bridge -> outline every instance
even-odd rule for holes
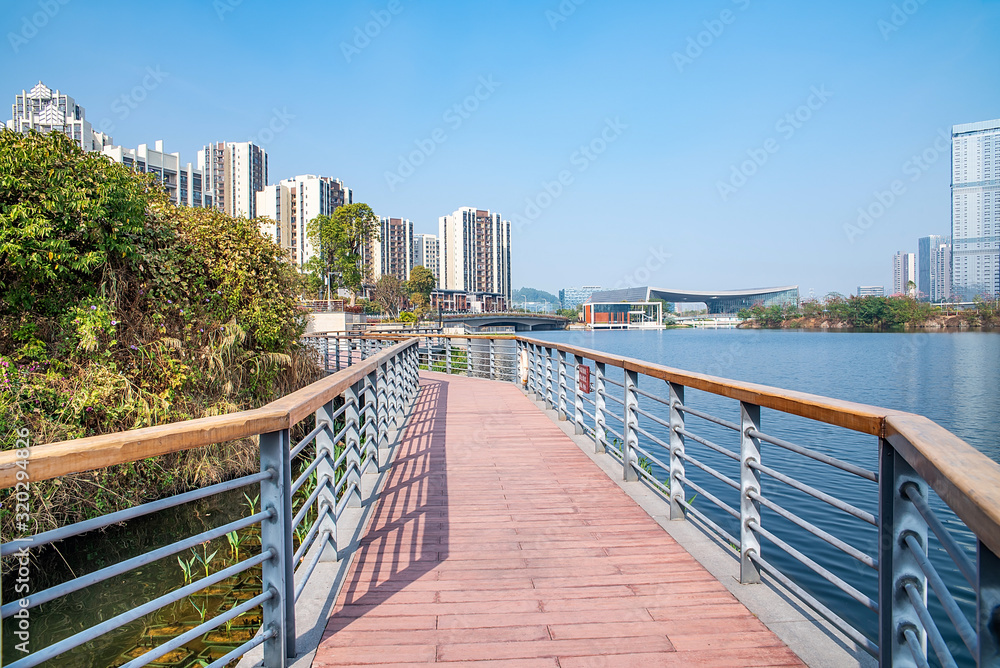
[[[569,321],[566,317],[554,315],[517,312],[505,312],[503,313],[478,313],[445,315],[441,318],[445,326],[450,324],[463,323],[476,330],[487,331],[496,328],[511,328],[516,332],[558,330],[565,329]]]
[[[0,453],[0,488],[13,489],[29,470],[31,483],[239,438],[259,437],[260,472],[3,544],[0,553],[8,557],[74,536],[237,490],[258,491],[260,503],[240,518],[2,604],[2,618],[20,623],[37,606],[112,578],[142,578],[147,565],[234,532],[253,531],[260,544],[227,566],[164,592],[154,591],[107,619],[3,665],[25,668],[53,659],[87,661],[87,643],[203,591],[206,612],[176,627],[176,636],[144,637],[128,655],[134,668],[177,654],[216,668],[243,657],[240,665],[286,666],[479,664],[523,666],[661,665],[665,666],[926,665],[929,654],[945,665],[995,666],[1000,655],[1000,466],[931,421],[918,415],[699,374],[538,339],[431,336],[393,339],[323,335],[306,338],[329,376],[260,409]],[[811,439],[843,439],[847,433],[873,441],[875,469],[837,459],[835,450]],[[260,573],[258,587],[231,608],[209,607],[209,595],[248,572]],[[251,614],[258,634],[220,649],[201,639]],[[870,525],[870,542],[855,545],[837,535],[847,521]],[[822,490],[800,480],[810,466],[836,482]],[[804,518],[809,503],[825,508],[823,527]],[[718,413],[718,401],[736,408],[736,419]],[[782,415],[795,420],[795,429],[782,429]],[[809,435],[809,445],[789,440]]]

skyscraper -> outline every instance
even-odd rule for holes
[[[1000,167],[1000,119],[952,126],[952,292],[966,302],[977,296],[1000,295]]]
[[[5,123],[9,129],[23,133],[33,129],[43,133],[60,132],[68,136],[85,151],[100,151],[106,146],[112,145],[113,141],[110,136],[93,129],[91,123],[86,120],[84,108],[76,104],[74,99],[61,93],[58,89],[54,92],[40,81],[29,91],[24,91],[15,97],[11,118]]]
[[[946,239],[936,247],[931,249],[931,287],[930,300],[935,303],[949,300],[952,296],[952,265],[953,261],[952,244]]]
[[[912,253],[897,252],[893,257],[893,295],[904,295],[915,296],[916,288],[910,286],[911,281],[915,286],[917,280],[916,269],[916,255]]]
[[[319,215],[332,215],[339,206],[352,203],[352,191],[344,187],[342,182],[330,177],[311,175],[300,175],[263,188],[255,194],[255,215],[272,219],[274,223],[262,224],[261,230],[288,251],[293,262],[301,267],[316,253],[308,235],[308,224]]]
[[[219,142],[207,145],[197,153],[197,167],[203,174],[206,199],[205,206],[215,208],[231,216],[257,217],[256,194],[264,189],[268,179],[267,154],[262,148],[250,142]]]
[[[509,304],[511,296],[510,263],[510,221],[502,221],[501,214],[469,207],[462,207],[451,214],[439,218],[440,269],[438,285],[442,289],[503,294]]]
[[[932,288],[934,269],[931,256],[944,241],[944,237],[937,235],[929,235],[918,239],[917,278],[918,297],[922,300],[928,300],[933,292]]]

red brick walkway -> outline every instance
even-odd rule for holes
[[[424,372],[420,397],[370,527],[312,665],[318,668],[376,663],[406,665],[432,664],[490,666],[773,666],[802,665],[795,655],[622,491],[513,385]]]

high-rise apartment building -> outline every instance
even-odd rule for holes
[[[602,290],[600,286],[586,286],[578,288],[566,288],[559,291],[560,302],[563,309],[574,309],[588,300],[594,292]]]
[[[1000,186],[1000,119],[952,126],[952,292],[966,302],[977,296],[1000,296]]]
[[[417,266],[422,266],[429,269],[437,282],[439,279],[440,269],[439,262],[440,264],[439,244],[437,236],[430,234],[415,234],[413,238],[413,244],[411,268]]]
[[[380,221],[378,238],[371,239],[371,264],[369,270],[369,280],[376,281],[383,275],[392,275],[402,281],[408,280],[412,268],[413,224],[410,220],[406,219],[383,217]]]
[[[439,218],[440,269],[439,278],[439,287],[448,290],[463,290],[467,292],[489,292],[503,295],[509,304],[511,296],[510,263],[510,222],[502,220],[500,214],[471,207],[462,207],[449,215]]]
[[[915,296],[917,276],[916,273],[916,255],[912,253],[897,252],[893,257],[893,295],[904,295]],[[913,282],[913,287],[909,286]]]
[[[152,149],[146,144],[140,144],[137,149],[130,149],[120,146],[105,146],[102,152],[112,160],[130,167],[136,171],[154,174],[167,193],[169,199],[173,204],[181,206],[198,207],[204,206],[202,172],[190,163],[182,164],[179,153],[164,153],[162,140],[157,140]]]
[[[267,154],[262,148],[250,142],[219,142],[207,145],[197,153],[197,167],[202,171],[205,185],[205,206],[215,208],[231,216],[257,218],[256,194],[264,189],[268,179]]]
[[[319,215],[332,215],[337,207],[353,203],[353,193],[340,181],[330,177],[311,175],[300,175],[263,188],[255,194],[255,210],[257,216],[271,219],[274,223],[261,223],[261,230],[288,251],[293,262],[301,267],[317,252],[308,237],[308,224]]]
[[[953,260],[952,245],[949,239],[944,239],[936,248],[932,248],[930,252],[931,278],[931,285],[930,300],[935,303],[951,300],[952,294],[952,266]]]
[[[77,104],[74,99],[62,93],[58,89],[54,92],[40,81],[29,91],[22,91],[15,99],[12,109],[11,119],[6,122],[8,128],[22,133],[33,130],[43,133],[60,132],[68,136],[85,151],[100,151],[105,147],[113,144],[112,138],[108,135],[94,130],[90,122],[86,120],[84,108]]]

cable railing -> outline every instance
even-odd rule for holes
[[[222,494],[245,490],[251,514],[190,536],[3,604],[0,613],[2,619],[28,619],[33,608],[113,578],[142,578],[141,568],[178,555],[225,536],[238,544],[246,543],[245,556],[212,573],[206,560],[204,577],[196,578],[186,571],[184,584],[15,660],[3,662],[10,668],[28,668],[62,656],[160,610],[238,578],[257,578],[260,593],[208,618],[203,609],[200,623],[136,656],[126,664],[130,668],[149,665],[255,609],[261,608],[259,629],[252,638],[203,666],[221,667],[261,645],[265,666],[284,666],[296,653],[296,603],[320,561],[333,561],[350,556],[349,546],[338,545],[338,529],[344,532],[349,509],[361,507],[364,487],[371,483],[371,475],[385,470],[391,458],[390,433],[401,429],[418,388],[417,340],[335,339],[331,358],[328,338],[315,336],[309,344],[321,352],[330,376],[258,409],[112,434],[0,452],[0,490],[40,481],[239,439],[258,439],[260,472],[3,543],[0,554],[19,561],[35,549],[90,532]],[[292,435],[310,429],[297,443],[292,444]]]
[[[620,463],[623,481],[644,481],[669,503],[671,520],[690,519],[728,544],[739,560],[739,582],[750,585],[768,579],[790,592],[882,665],[1000,666],[1000,467],[950,432],[922,416],[684,371],[582,348],[517,336],[518,380],[524,390],[593,441],[596,453],[608,454]],[[798,419],[811,425],[797,431],[813,435],[830,425],[872,438],[873,467],[837,457],[836,442],[821,447],[798,444],[776,430]],[[714,414],[703,405],[729,401],[739,412],[739,422]],[[872,615],[850,614],[830,600],[847,601]],[[836,483],[806,482],[803,471]],[[851,578],[843,560],[857,564],[859,575]],[[858,527],[847,540],[835,527]],[[590,391],[584,385],[584,373],[594,377]],[[762,409],[774,427],[762,423]]]

